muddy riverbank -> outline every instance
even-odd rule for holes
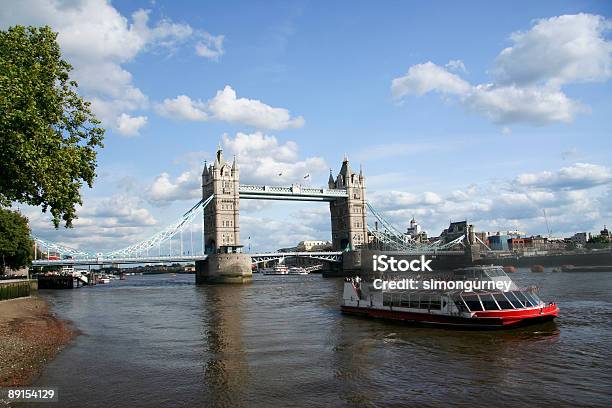
[[[29,385],[35,380],[46,364],[54,358],[61,350],[67,344],[77,335],[77,331],[66,321],[59,319],[53,314],[49,303],[40,297],[29,297],[0,301],[0,343],[1,347],[0,360],[0,387]]]

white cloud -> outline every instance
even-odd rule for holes
[[[276,137],[264,134],[259,131],[251,134],[237,133],[233,138],[223,134],[224,157],[228,161],[233,160],[233,155],[237,156],[240,172],[240,183],[245,184],[289,185],[294,183],[301,184],[308,184],[318,176],[324,176],[329,168],[322,157],[311,157],[300,159],[298,144],[292,141],[280,143]],[[147,189],[146,196],[147,200],[157,206],[164,206],[178,200],[191,200],[201,197],[201,176],[203,163],[195,163],[191,169],[183,172],[177,177],[173,179],[169,174],[165,172],[156,177]],[[304,179],[305,174],[310,174],[309,179]]]
[[[499,86],[492,84],[484,84],[473,86],[456,75],[449,72],[444,68],[430,62],[411,67],[406,75],[392,80],[392,92],[395,98],[400,98],[410,94],[419,95],[434,91],[447,95],[454,95],[458,97],[459,103],[467,109],[487,116],[494,123],[505,124],[522,122],[537,125],[558,122],[571,122],[576,114],[585,109],[580,104],[567,97],[563,92],[545,87],[533,87]]]
[[[551,189],[555,190],[562,189],[568,190],[585,189],[601,185],[612,183],[612,170],[605,166],[586,163],[578,163],[569,167],[565,167],[555,172],[546,171],[538,173],[527,173],[519,175],[515,180],[518,185],[530,187]]]
[[[428,62],[410,67],[407,73],[402,77],[393,79],[391,88],[394,98],[400,98],[408,94],[421,95],[433,91],[451,94],[465,94],[469,92],[471,87],[468,82],[465,81],[458,76],[447,71],[446,69],[428,61]]]
[[[504,49],[498,56],[496,60],[495,74],[499,82],[523,85],[545,83],[556,86],[568,83],[607,80],[612,74],[612,43],[605,38],[604,34],[612,28],[612,23],[601,16],[581,13],[576,15],[565,15],[539,20],[528,32],[516,32],[511,35],[512,46]]]
[[[153,204],[159,206],[164,206],[169,204],[174,201],[181,200],[192,200],[197,198],[201,198],[201,192],[200,188],[201,180],[201,169],[195,168],[181,173],[176,179],[172,180],[169,174],[165,172],[156,177],[153,182],[147,190],[146,195],[147,199]]]
[[[133,84],[132,75],[124,66],[142,52],[149,50],[162,48],[172,52],[177,45],[188,40],[200,40],[208,38],[217,38],[203,31],[194,29],[187,24],[174,23],[167,19],[160,20],[154,25],[149,24],[149,11],[140,9],[133,13],[131,21],[124,16],[106,0],[85,0],[69,2],[54,0],[49,1],[23,0],[2,8],[0,12],[0,27],[5,28],[16,24],[33,25],[50,25],[54,31],[58,31],[58,41],[65,59],[74,66],[73,76],[79,84],[79,89],[87,99],[91,100],[93,110],[106,126],[112,127],[120,134],[132,135],[137,122],[131,120],[131,126],[118,126],[126,123],[125,118],[120,120],[121,115],[148,108],[148,99],[144,93]]]
[[[216,120],[247,125],[257,129],[266,129],[279,130],[291,128],[298,128],[304,126],[304,120],[301,116],[292,117],[287,109],[272,107],[258,100],[243,98],[237,98],[236,92],[231,86],[227,85],[208,101],[194,100],[185,95],[180,95],[173,99],[166,99],[161,103],[156,105],[156,111],[161,115],[177,119],[197,121]]]
[[[141,116],[133,117],[123,112],[117,119],[117,128],[119,132],[125,135],[132,136],[138,135],[141,127],[143,127],[147,122],[147,116]]]
[[[503,50],[497,58],[495,73],[497,82],[473,85],[442,67],[431,62],[412,66],[405,75],[392,80],[391,89],[394,98],[401,98],[407,95],[421,95],[431,92],[442,93],[446,99],[453,96],[464,108],[488,117],[492,122],[500,124],[523,123],[535,125],[571,122],[578,113],[589,111],[586,107],[568,97],[561,89],[561,85],[570,83],[607,80],[612,72],[612,43],[604,38],[604,33],[612,27],[612,23],[600,16],[581,14],[570,16],[562,16],[538,21],[527,33],[514,33],[511,37],[515,45]],[[446,66],[456,71],[463,65],[452,60]]]
[[[218,91],[215,97],[209,101],[209,109],[217,119],[237,123],[241,123],[252,126],[259,129],[269,129],[276,130],[300,127],[304,126],[304,119],[300,116],[295,118],[291,118],[288,110],[281,108],[274,108],[255,99],[237,98],[236,93],[230,86],[226,86],[222,91]]]
[[[529,87],[523,88],[512,86],[499,87],[492,84],[486,84],[473,87],[470,92],[462,98],[462,103],[471,110],[486,116],[493,122],[498,124],[525,123],[536,125],[561,122],[568,123],[572,121],[577,113],[586,110],[583,106],[567,97],[563,92],[539,87]]]
[[[206,111],[206,103],[201,101],[193,100],[189,97],[185,95],[180,95],[173,99],[164,99],[163,103],[156,105],[156,109],[157,113],[163,116],[178,119],[196,121],[204,121],[208,119],[208,115]]]
[[[297,144],[291,140],[281,144],[274,136],[266,135],[260,132],[248,134],[238,132],[234,138],[224,135],[223,142],[227,154],[236,154],[240,168],[241,182],[246,184],[250,183],[263,184],[286,185],[294,183],[303,184],[327,173],[328,167],[323,158],[319,157],[299,158],[299,149]],[[308,180],[304,180],[306,174],[312,175]]]
[[[24,208],[23,212],[28,218],[33,234],[44,239],[62,244],[72,248],[84,250],[106,251],[131,244],[144,238],[158,227],[158,222],[147,208],[142,207],[140,201],[132,196],[117,195],[106,198],[88,198],[82,207],[78,208],[79,218],[74,221],[74,228],[66,229],[67,228],[54,229],[48,215],[41,212],[39,208],[31,207]]]
[[[612,186],[612,171],[605,166],[581,163],[553,171],[519,175],[511,180],[497,180],[480,185],[471,185],[464,189],[456,189],[448,193],[409,193],[395,190],[379,191],[368,196],[375,208],[383,212],[384,216],[398,227],[405,228],[414,214],[430,235],[435,236],[448,226],[449,220],[457,221],[465,219],[474,224],[478,231],[492,231],[518,229],[533,233],[547,234],[544,209],[553,233],[557,235],[570,235],[576,232],[597,230],[612,214],[612,207],[605,204],[607,195],[602,193],[604,185]]]
[[[444,66],[450,70],[460,72],[467,73],[467,70],[463,61],[461,60],[451,60]]]
[[[204,33],[202,36],[202,40],[197,43],[195,47],[196,54],[214,61],[218,61],[220,56],[224,55],[223,43],[224,39],[223,35],[214,36],[208,33]]]

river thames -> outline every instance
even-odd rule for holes
[[[478,406],[610,406],[612,402],[612,273],[532,273],[523,268],[510,276],[521,286],[538,285],[542,300],[558,302],[561,316],[554,322],[506,331],[467,331],[414,327],[341,315],[339,308],[343,280],[309,276],[255,276],[252,285],[195,286],[193,275],[162,275],[128,276],[128,280],[74,290],[40,292],[52,303],[58,316],[72,321],[81,334],[47,367],[34,385],[58,387],[61,407],[216,406],[220,407],[283,406]]]

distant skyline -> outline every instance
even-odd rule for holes
[[[330,168],[335,176],[346,153],[354,170],[363,165],[369,202],[404,231],[413,215],[430,235],[438,235],[451,221],[468,220],[480,231],[518,229],[533,234],[548,235],[544,211],[554,236],[597,231],[612,223],[612,82],[612,3],[595,1],[433,2],[298,1],[204,2],[70,0],[5,2],[0,8],[1,29],[17,24],[50,26],[56,31],[65,59],[74,66],[73,76],[107,130],[93,189],[84,188],[84,202],[72,229],[54,230],[48,217],[36,208],[19,206],[29,218],[35,235],[81,249],[110,250],[144,239],[177,219],[201,197],[200,176],[204,160],[211,160],[219,143],[228,159],[237,154],[243,183],[326,186]],[[303,239],[331,239],[328,204],[241,201],[241,243],[257,251],[293,246]]]

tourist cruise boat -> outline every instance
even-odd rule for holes
[[[501,266],[479,266],[459,269],[445,274],[428,273],[409,276],[414,279],[422,281],[432,279],[440,281],[495,281],[504,282],[509,291],[475,290],[471,291],[453,290],[389,290],[375,289],[373,281],[368,282],[355,278],[345,280],[341,309],[344,313],[413,323],[470,328],[505,328],[550,320],[557,317],[559,310],[555,302],[545,303],[537,295],[534,288],[521,289],[510,279]]]
[[[283,264],[278,264],[273,267],[269,268],[264,268],[260,271],[265,275],[302,275],[309,274],[307,270],[301,267],[289,267]]]
[[[262,268],[261,271],[264,275],[284,275],[289,274],[289,267],[283,264],[277,264],[273,266],[268,268]]]

